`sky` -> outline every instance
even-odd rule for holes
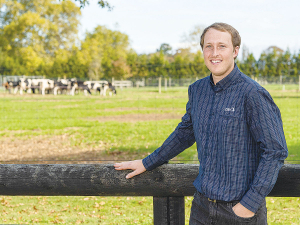
[[[257,60],[261,53],[269,47],[274,45],[284,50],[290,49],[292,54],[300,52],[300,0],[289,0],[285,1],[279,0],[215,0],[214,1],[194,0],[107,0],[114,7],[112,11],[100,8],[97,4],[97,0],[90,0],[90,4],[86,6],[82,10],[80,32],[80,38],[84,38],[85,31],[92,32],[96,26],[103,25],[110,29],[117,30],[127,34],[130,40],[130,45],[138,54],[153,53],[159,48],[162,43],[167,43],[171,45],[174,51],[179,48],[188,46],[182,40],[183,36],[193,30],[195,26],[199,25],[205,27],[210,25],[215,22],[224,22],[229,24],[238,30],[242,39],[242,49],[245,45]],[[241,58],[241,50],[239,56]]]

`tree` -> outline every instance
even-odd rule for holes
[[[196,51],[201,50],[200,43],[200,38],[203,32],[204,28],[205,27],[201,25],[196,25],[192,30],[191,29],[187,35],[185,32],[182,36],[182,42],[186,43],[189,46],[187,47],[194,50],[195,49]]]
[[[43,0],[29,1],[17,0],[13,1],[9,0],[3,0],[0,7],[2,16],[0,18],[0,42],[2,50],[6,52],[8,56],[19,62],[20,66],[24,68],[23,74],[31,74],[40,67],[42,62],[49,64],[53,63],[53,58],[60,49],[70,50],[77,38],[80,10],[74,3],[68,0],[64,1],[59,4],[50,0]]]
[[[126,58],[127,64],[130,68],[130,73],[133,77],[137,77],[138,75],[138,63],[137,59],[138,61],[138,56],[136,52],[132,49],[130,49],[130,50],[127,54],[127,60]]]
[[[204,60],[203,55],[201,51],[197,51],[194,58],[192,62],[192,69],[191,67],[192,74],[193,74],[197,77],[204,77],[208,75],[209,73],[209,71],[206,66],[204,62]]]
[[[296,53],[293,57],[293,64],[294,74],[296,75],[300,75],[300,50],[297,55]]]
[[[89,70],[88,74],[89,78],[96,79],[105,78],[107,79],[112,77],[119,78],[126,78],[131,76],[130,69],[126,62],[127,58],[127,54],[129,50],[129,40],[127,35],[122,33],[119,31],[115,31],[108,29],[104,26],[97,26],[92,33],[87,33],[85,40],[81,44],[81,49],[82,53],[85,57],[84,61],[85,60],[88,66]]]
[[[277,64],[277,73],[280,75],[290,76],[292,71],[292,56],[288,48],[287,51],[282,54],[278,57]]]
[[[247,57],[241,62],[243,63],[240,63],[239,67],[243,73],[244,73],[250,76],[254,76],[258,75],[258,69],[256,59],[254,57],[253,53],[251,53],[246,56],[243,57]]]
[[[157,52],[161,52],[165,55],[170,55],[171,53],[172,48],[169,44],[165,43],[161,44],[161,45],[159,49],[157,49]]]
[[[145,54],[141,54],[143,55],[138,55],[137,62],[137,68],[138,70],[137,75],[139,78],[146,77],[149,75],[149,63],[148,56]]]
[[[185,77],[189,75],[191,75],[190,65],[189,60],[187,57],[182,57],[181,55],[177,55],[174,57],[174,61],[171,65],[172,69],[172,75],[173,75],[177,78],[181,78]]]
[[[109,12],[110,11],[113,9],[113,5],[112,7],[108,2],[109,1],[99,0],[98,1],[98,5],[103,8],[108,8]],[[80,8],[84,8],[85,6],[89,4],[89,0],[74,0],[77,1],[80,3]]]
[[[276,77],[280,76],[282,72],[281,63],[278,63],[278,61],[283,51],[279,48],[275,46],[271,46],[262,53],[258,62],[258,69],[261,76],[267,77]]]
[[[169,63],[166,59],[162,51],[151,54],[149,62],[149,75],[155,77],[164,76],[168,75]]]

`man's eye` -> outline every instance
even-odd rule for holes
[[[211,48],[211,46],[209,45],[205,46],[208,48]]]
[[[223,45],[220,45],[221,48],[225,48],[227,46]]]

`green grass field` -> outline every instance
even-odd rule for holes
[[[118,95],[110,97],[88,96],[79,95],[75,96],[49,96],[16,95],[0,94],[0,162],[5,163],[48,163],[93,163],[114,162],[118,160],[130,160],[144,157],[159,147],[176,126],[184,113],[187,100],[187,87],[172,88],[159,94],[156,88],[125,89],[118,91]],[[153,215],[152,210],[152,198],[146,197],[47,197],[19,196],[0,196],[1,207],[0,212],[0,223],[24,223],[61,223],[74,224],[78,223],[101,224],[152,224]],[[296,91],[297,85],[291,86],[286,85],[284,92],[280,86],[266,86],[274,100],[281,110],[285,134],[289,150],[289,156],[286,163],[300,163],[300,139],[299,135],[300,125],[300,93]],[[299,198],[267,198],[269,224],[300,224],[300,203]],[[197,163],[196,146],[194,145],[179,155],[174,162]],[[192,198],[186,196],[186,223],[188,223],[189,210]]]

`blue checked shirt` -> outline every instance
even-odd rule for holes
[[[189,100],[186,106],[186,113],[174,131],[157,150],[142,160],[146,170],[151,170],[163,164],[196,142],[199,162],[199,174],[194,182],[196,189],[208,198],[226,201],[238,200],[244,206],[253,212],[257,211],[264,199],[272,189],[277,179],[279,170],[288,154],[280,112],[270,95],[264,88],[244,74],[235,66],[233,71],[214,86],[212,75],[202,79],[190,85],[188,90]]]

